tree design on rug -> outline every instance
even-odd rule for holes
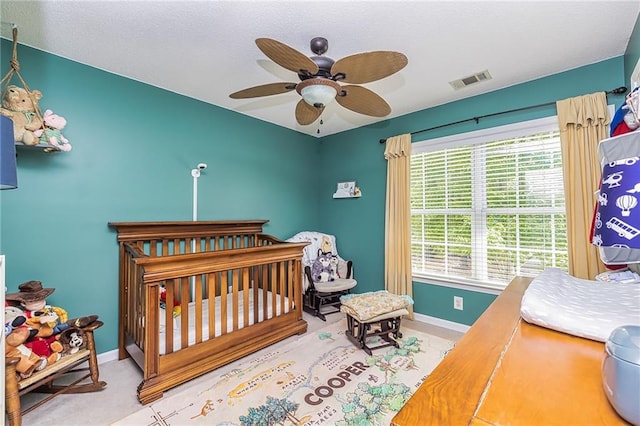
[[[318,334],[318,338],[321,340],[332,339],[330,340],[334,341],[336,340],[332,337],[332,333],[327,331],[328,332],[322,332]]]
[[[367,383],[360,383],[356,392],[347,394],[348,403],[342,406],[342,410],[344,414],[344,419],[337,422],[335,426],[364,425],[378,425],[377,419],[390,411],[397,412],[407,402],[411,395],[409,387],[401,383],[393,384],[382,383],[381,385],[372,386]]]
[[[266,403],[258,407],[252,407],[248,409],[248,415],[239,417],[239,420],[243,426],[263,426],[284,425],[287,419],[293,424],[299,424],[300,420],[295,417],[294,414],[300,405],[286,399],[277,399],[267,395]]]
[[[341,407],[344,414],[344,419],[336,423],[336,426],[345,426],[357,424],[378,425],[378,419],[390,412],[398,412],[411,396],[411,389],[403,383],[391,383],[397,371],[393,366],[393,361],[395,357],[403,358],[407,361],[402,369],[417,369],[413,359],[415,354],[421,351],[420,345],[421,341],[414,337],[398,340],[399,348],[391,347],[382,355],[370,356],[365,359],[366,365],[374,366],[384,373],[384,382],[378,385],[372,386],[368,383],[359,383],[356,391],[347,395],[347,403]]]

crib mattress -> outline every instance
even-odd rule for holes
[[[521,316],[527,322],[565,333],[598,341],[604,342],[615,328],[622,325],[640,325],[640,283],[609,283],[576,278],[557,268],[548,268],[538,275],[530,284],[523,297],[520,310]]]
[[[265,313],[263,290],[259,288],[258,295],[258,318],[259,322],[277,316],[284,314],[289,312],[289,303],[288,298],[284,297],[284,304],[282,307],[280,295],[276,295],[275,314],[272,301],[273,293],[267,290],[267,308]],[[245,311],[243,291],[239,291],[238,296],[238,329],[241,329],[254,323],[254,314],[253,291],[249,291],[248,316],[248,323],[244,325],[244,311]],[[188,321],[189,325],[188,338],[188,342],[189,346],[194,345],[196,341],[195,319],[196,311],[195,301],[188,305]],[[173,350],[177,351],[181,349],[181,327],[184,316],[184,313],[173,319]],[[209,339],[209,299],[202,300],[202,340],[205,341]],[[161,309],[160,322],[160,329],[159,342],[160,354],[166,354],[166,334],[165,311]],[[221,300],[219,295],[215,300],[215,336],[220,336],[222,333]],[[233,298],[230,293],[227,297],[227,333],[231,333],[233,329]]]

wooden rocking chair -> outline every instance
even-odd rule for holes
[[[95,321],[83,328],[85,337],[85,347],[73,354],[65,355],[57,362],[37,372],[26,378],[20,380],[15,366],[19,358],[5,358],[5,408],[10,426],[20,426],[22,422],[22,416],[45,403],[61,393],[81,393],[101,390],[106,386],[106,382],[99,380],[99,372],[93,332],[104,324],[100,321]],[[33,405],[25,409],[21,407],[20,397],[30,392],[49,393],[50,395]],[[54,384],[57,379],[69,374],[86,371],[69,384]],[[88,367],[82,368],[77,367],[86,362],[88,363]]]

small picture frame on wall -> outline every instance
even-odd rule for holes
[[[333,198],[351,198],[359,196],[360,191],[356,186],[356,181],[348,181],[346,182],[339,182],[337,185],[337,191],[333,194]]]

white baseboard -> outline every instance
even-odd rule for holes
[[[470,329],[470,326],[446,320],[439,318],[417,313],[414,312],[414,320],[433,325],[453,330],[458,332],[465,333]]]
[[[108,362],[118,360],[118,351],[119,350],[115,349],[110,351],[98,354],[97,357],[98,364],[102,364]]]

